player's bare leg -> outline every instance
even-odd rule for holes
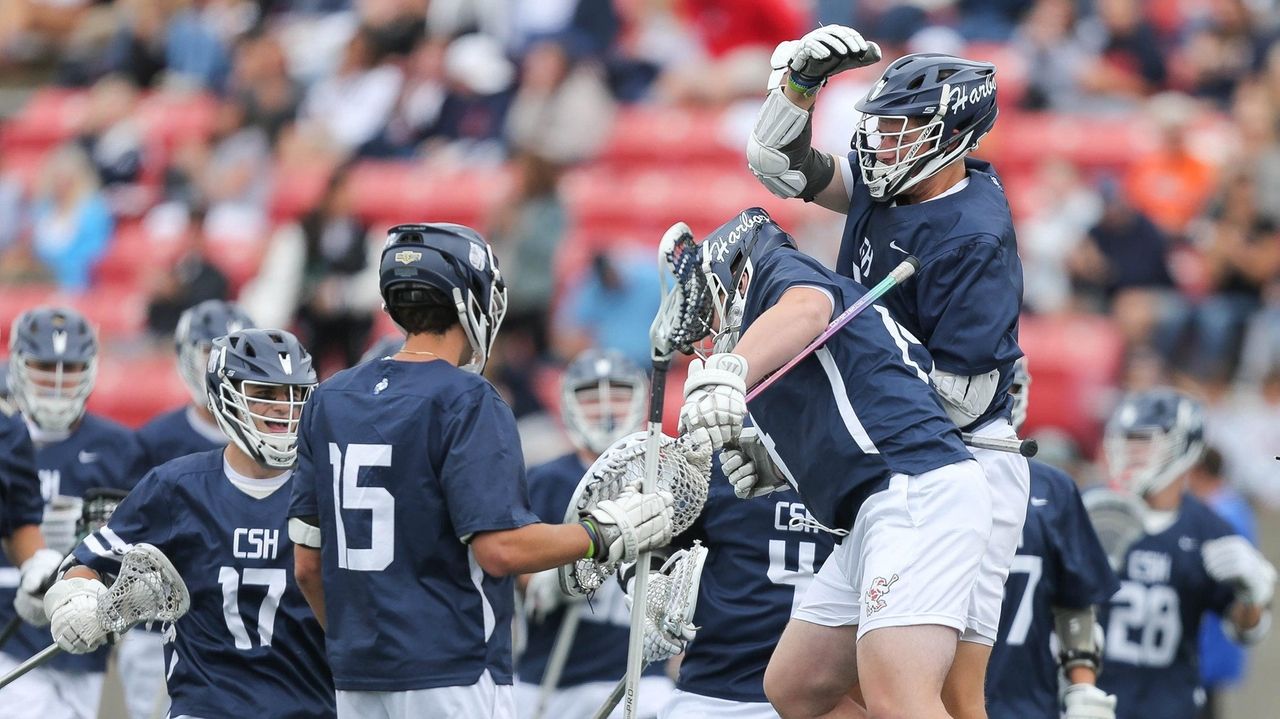
[[[955,719],[986,719],[985,686],[985,677],[988,663],[993,647],[981,643],[962,641],[957,644],[954,661],[946,677],[942,692],[942,699],[947,709]]]
[[[774,651],[764,678],[765,694],[783,719],[865,719],[869,715],[849,697],[848,690],[858,682],[857,645],[857,626],[828,627],[794,619],[788,623]]]
[[[955,629],[939,625],[916,625],[901,627],[888,627],[871,630],[858,641],[857,656],[862,691],[867,704],[867,715],[872,719],[947,719],[951,717],[941,699],[942,690],[956,651],[957,633]]]

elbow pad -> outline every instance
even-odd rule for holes
[[[305,518],[293,517],[288,520],[288,535],[293,544],[320,550],[322,544],[321,531],[319,527],[317,517],[309,517]]]
[[[935,390],[943,402],[943,406],[951,420],[960,428],[967,427],[985,413],[994,398],[999,385],[1000,378],[999,369],[981,375],[969,376],[956,375],[936,368],[930,374]]]
[[[749,168],[767,189],[776,196],[786,199],[797,197],[809,201],[832,182],[836,165],[832,157],[811,147],[812,137],[811,112],[798,107],[785,96],[781,88],[770,89],[747,143],[746,153]]]
[[[1084,667],[1092,670],[1096,674],[1100,674],[1104,640],[1102,628],[1095,622],[1095,611],[1092,606],[1081,609],[1062,608],[1054,606],[1052,610],[1059,647],[1058,660],[1064,674],[1074,667]]]

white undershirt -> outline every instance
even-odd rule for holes
[[[54,431],[44,430],[39,427],[27,417],[23,414],[23,420],[27,427],[30,438],[34,444],[43,446],[63,441],[69,438],[73,429]]]
[[[269,496],[282,487],[290,479],[293,469],[286,470],[277,476],[264,479],[250,478],[239,473],[231,467],[230,463],[224,458],[223,466],[225,476],[236,488],[254,498],[261,499]]]

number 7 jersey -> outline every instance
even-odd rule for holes
[[[293,579],[293,547],[286,530],[290,494],[287,482],[265,498],[254,498],[232,484],[226,472],[222,449],[182,457],[152,470],[120,504],[105,527],[87,536],[74,551],[75,559],[104,575],[118,572],[122,554],[132,542],[154,544],[176,567],[191,595],[191,610],[176,623],[176,639],[165,646],[165,666],[173,716],[303,719],[334,716],[334,692],[324,653],[324,634]]]

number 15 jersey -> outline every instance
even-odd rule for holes
[[[487,670],[497,685],[512,684],[511,624],[514,608],[514,581],[485,574],[467,544],[477,532],[513,529],[539,521],[529,506],[521,447],[512,412],[487,380],[440,361],[414,363],[382,358],[340,372],[316,388],[303,413],[299,438],[299,462],[290,517],[317,518],[322,538],[321,561],[327,616],[327,648],[337,690],[403,691],[475,684]]]

